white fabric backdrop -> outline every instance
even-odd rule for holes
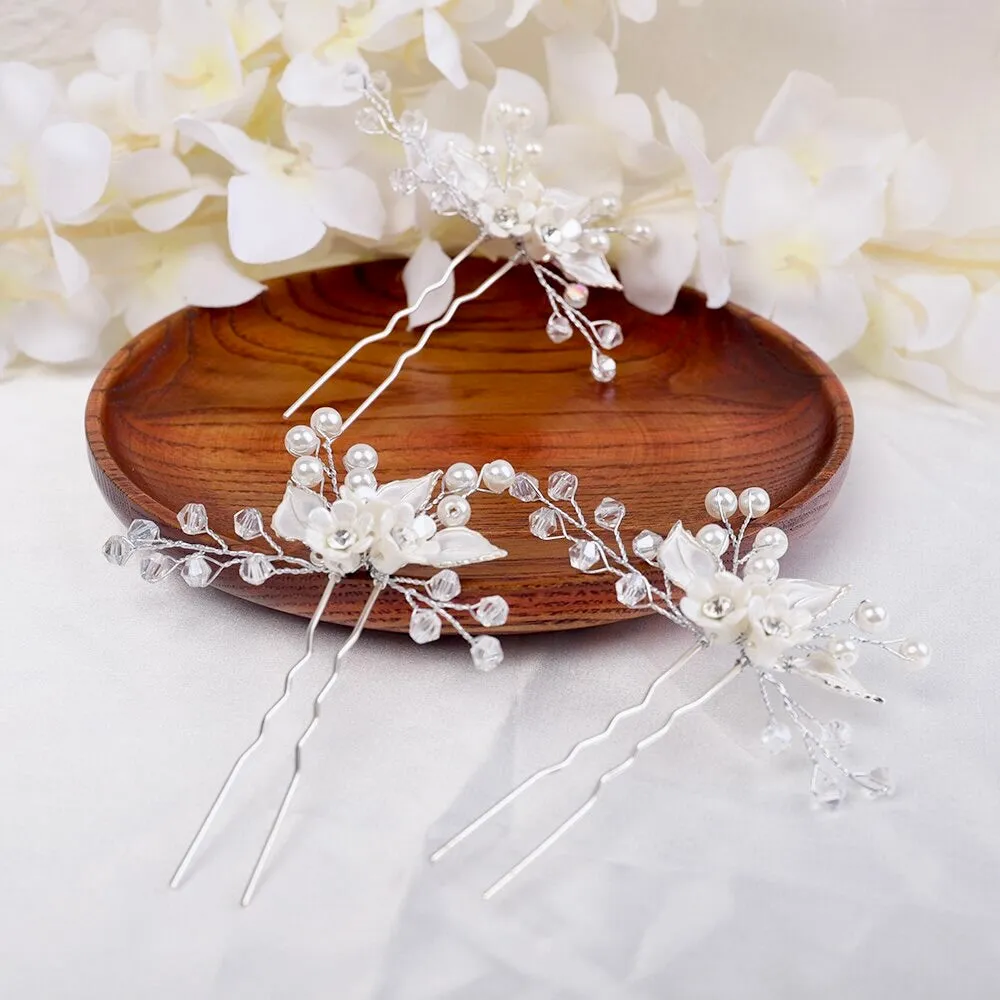
[[[890,765],[901,787],[892,801],[853,800],[837,815],[818,815],[809,806],[807,766],[797,752],[773,761],[757,741],[764,714],[748,676],[678,729],[611,788],[591,817],[503,896],[486,905],[476,895],[587,793],[595,776],[678,701],[709,683],[722,666],[707,659],[664,692],[646,723],[626,726],[612,748],[589,757],[439,869],[424,864],[429,849],[531,770],[554,759],[642,690],[682,641],[655,621],[507,643],[508,664],[486,677],[468,669],[466,648],[448,643],[416,650],[405,638],[366,636],[350,659],[307,759],[306,775],[273,864],[251,909],[241,911],[237,899],[288,773],[288,753],[340,628],[321,633],[323,653],[249,770],[184,889],[171,893],[165,882],[231,761],[249,738],[302,642],[302,623],[172,581],[156,588],[104,563],[98,548],[115,523],[89,478],[80,423],[89,374],[22,376],[0,387],[4,479],[0,727],[0,996],[14,1000],[285,1000],[566,1000],[826,997],[991,1000],[1000,994],[1000,736],[996,638],[1000,545],[993,529],[1000,425],[997,408],[953,409],[862,375],[847,378],[859,419],[853,465],[842,495],[820,528],[783,560],[787,571],[829,581],[850,580],[891,605],[899,629],[925,636],[937,649],[936,664],[923,674],[880,657],[863,675],[888,698],[885,707],[857,704],[818,691],[808,702],[855,727],[852,762]]]

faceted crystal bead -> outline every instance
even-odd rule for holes
[[[131,556],[134,550],[134,546],[125,536],[115,535],[108,538],[103,547],[102,552],[107,561],[113,565],[123,566]]]
[[[234,514],[234,529],[237,535],[246,540],[251,540],[261,536],[263,532],[263,519],[260,511],[254,508],[245,508]]]
[[[355,124],[358,129],[364,133],[372,135],[382,134],[384,129],[381,117],[375,109],[371,106],[362,108],[355,114]]]
[[[427,592],[434,600],[444,602],[451,601],[461,593],[461,582],[457,573],[450,569],[445,569],[438,572],[427,581],[426,588]]]
[[[180,572],[183,579],[190,587],[201,588],[208,586],[212,576],[213,570],[211,563],[199,552],[188,557],[183,561]]]
[[[777,754],[787,749],[791,742],[792,736],[790,728],[786,724],[773,720],[761,731],[761,743],[772,753]]]
[[[600,560],[600,547],[592,540],[575,542],[569,549],[569,560],[572,567],[583,572],[590,569]]]
[[[811,784],[811,790],[815,806],[833,811],[842,803],[845,794],[842,782],[830,774],[817,764],[814,768]]]
[[[891,797],[895,791],[895,786],[887,768],[878,767],[869,772],[862,772],[853,774],[854,780],[864,787],[868,795],[873,798],[884,797]]]
[[[158,582],[168,575],[176,563],[175,559],[161,552],[155,550],[141,554],[139,565],[139,573],[142,579],[151,583]]]
[[[370,74],[370,83],[373,89],[384,96],[390,93],[391,89],[391,80],[386,72],[382,70],[376,70]]]
[[[509,613],[509,606],[507,601],[499,595],[493,595],[484,598],[476,605],[474,613],[477,620],[486,627],[498,627],[506,624]]]
[[[613,531],[619,527],[626,513],[626,509],[622,503],[611,497],[605,497],[596,508],[594,515],[596,523],[604,529]]]
[[[571,283],[564,288],[563,296],[565,300],[572,308],[580,310],[586,307],[589,297],[589,289],[581,283]]]
[[[479,635],[472,640],[470,651],[474,667],[483,672],[487,672],[496,668],[503,660],[503,651],[500,641],[493,636],[487,635]]]
[[[402,112],[399,118],[399,128],[404,137],[409,138],[420,138],[426,133],[428,125],[427,118],[422,112],[413,109],[409,109]]]
[[[576,475],[565,471],[558,471],[551,474],[548,481],[548,494],[551,499],[561,501],[568,501],[574,498],[578,488],[578,479]]]
[[[202,503],[188,503],[177,514],[178,523],[185,534],[192,535],[203,534],[208,526],[208,519],[206,509]]]
[[[447,187],[442,186],[438,186],[431,189],[428,196],[431,206],[434,212],[439,215],[451,215],[456,214],[457,208],[452,194]]]
[[[623,340],[623,332],[621,327],[618,323],[610,321],[602,321],[594,324],[596,338],[601,347],[607,350],[611,350],[616,348],[622,344]]]
[[[156,540],[160,537],[160,532],[158,527],[154,522],[144,519],[137,519],[132,521],[126,533],[128,541],[137,547],[141,546],[144,543]]]
[[[546,326],[546,332],[551,341],[557,344],[565,342],[572,336],[573,328],[569,320],[563,315],[559,313],[553,313],[549,319]]]
[[[239,574],[244,581],[255,586],[263,585],[275,572],[273,565],[263,554],[255,553],[243,560],[239,567]]]
[[[615,585],[619,602],[628,607],[636,607],[646,602],[649,595],[649,584],[644,575],[635,571],[618,578]]]
[[[424,644],[435,641],[441,636],[441,623],[437,614],[428,608],[414,610],[411,615],[408,629],[411,639],[418,644]]]
[[[593,378],[597,381],[603,383],[607,383],[613,381],[616,375],[617,369],[617,364],[614,359],[609,356],[595,352],[592,358],[590,369]]]
[[[537,499],[540,495],[538,480],[534,477],[526,473],[518,473],[515,477],[509,489],[510,495],[523,502],[529,502]]]
[[[559,534],[559,517],[551,508],[543,507],[533,511],[529,518],[529,529],[534,536],[543,540],[547,540]]]
[[[403,195],[408,195],[413,193],[417,189],[419,182],[417,175],[413,170],[405,168],[395,168],[390,175],[390,184],[396,194]]]
[[[658,534],[648,530],[643,530],[634,539],[632,544],[633,552],[639,557],[652,564],[656,563],[658,551],[664,539]]]
[[[835,749],[843,748],[849,745],[851,741],[851,728],[848,723],[838,720],[832,720],[823,726],[823,742],[828,746]]]

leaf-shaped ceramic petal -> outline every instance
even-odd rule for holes
[[[449,527],[441,530],[433,537],[440,547],[438,553],[428,559],[428,564],[441,568],[451,567],[493,560],[506,557],[507,552],[493,545],[482,534],[465,527]]]
[[[278,536],[286,540],[303,541],[309,515],[312,511],[327,507],[326,502],[319,494],[290,482],[286,487],[286,492],[281,502],[272,515],[271,527]]]
[[[795,660],[792,665],[794,672],[818,681],[838,692],[862,699],[880,703],[884,700],[881,697],[870,692],[856,679],[850,669],[839,662],[829,654],[817,651],[804,658]]]
[[[691,581],[696,577],[710,577],[722,569],[717,557],[713,554],[677,521],[671,529],[666,539],[661,544],[657,555],[658,562],[666,577],[675,585],[686,591]]]
[[[376,491],[376,499],[390,506],[395,506],[405,503],[410,505],[416,511],[421,511],[428,503],[438,480],[443,473],[439,470],[428,474],[418,479],[400,480],[385,484]]]
[[[567,277],[591,287],[600,287],[620,290],[621,286],[611,269],[605,257],[599,254],[576,253],[557,256],[558,262],[561,269]]]
[[[778,585],[779,592],[787,597],[790,607],[804,609],[815,617],[827,612],[840,597],[847,591],[847,587],[822,584],[807,580],[797,579],[782,579]]]

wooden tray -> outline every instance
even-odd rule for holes
[[[464,459],[477,466],[500,456],[545,481],[551,471],[564,468],[577,473],[585,511],[609,494],[626,504],[625,538],[646,527],[664,534],[678,516],[694,529],[707,521],[702,498],[713,485],[764,486],[773,499],[767,519],[795,535],[820,519],[841,485],[852,436],[853,415],[843,386],[822,360],[773,324],[736,308],[709,310],[697,294],[684,292],[672,314],[659,318],[636,310],[614,293],[594,293],[588,314],[620,322],[626,334],[613,384],[597,384],[588,373],[589,353],[578,337],[557,347],[544,334],[547,306],[529,270],[522,267],[461,311],[341,442],[366,441],[380,452],[379,481],[409,477]],[[266,295],[233,310],[187,310],[149,329],[116,354],[100,374],[88,400],[86,427],[94,475],[118,518],[149,517],[180,538],[174,512],[191,499],[206,504],[213,527],[233,542],[232,513],[243,506],[258,506],[268,517],[283,493],[291,460],[283,448],[283,409],[356,339],[380,328],[404,300],[398,261],[381,261],[273,281]],[[636,615],[617,604],[611,579],[585,577],[569,568],[564,543],[538,541],[527,532],[528,507],[508,497],[478,496],[471,523],[510,553],[508,560],[462,570],[467,595],[504,594],[511,606],[509,632],[530,632],[598,625]],[[349,414],[415,336],[405,329],[366,350],[299,413],[294,422],[306,422],[313,407],[328,403]],[[215,585],[243,598],[301,616],[312,613],[322,587],[321,577],[276,577],[258,589],[228,570]],[[326,617],[341,624],[353,621],[369,585],[360,577],[338,585]],[[405,630],[409,614],[404,602],[391,595],[378,602],[370,624],[377,629]],[[490,264],[471,260],[461,273],[459,292],[482,280]]]

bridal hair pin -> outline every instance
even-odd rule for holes
[[[349,82],[367,101],[355,116],[358,127],[367,134],[392,138],[404,147],[408,166],[394,170],[389,181],[398,194],[422,191],[435,215],[461,217],[477,229],[476,237],[452,259],[439,279],[425,287],[412,303],[395,313],[383,329],[357,342],[283,413],[287,419],[364,347],[388,337],[402,319],[412,316],[432,293],[450,283],[459,265],[490,239],[507,241],[513,249],[508,259],[473,291],[454,299],[442,316],[426,326],[415,344],[401,354],[389,375],[344,422],[345,430],[390,386],[410,358],[422,351],[433,334],[449,323],[461,305],[478,298],[518,264],[530,267],[552,310],[545,329],[553,343],[563,343],[578,331],[591,349],[590,373],[599,382],[611,382],[618,367],[608,352],[623,343],[623,330],[615,321],[589,319],[585,312],[591,288],[622,288],[606,259],[615,235],[641,245],[655,238],[649,226],[640,221],[617,225],[622,205],[616,194],[593,199],[543,185],[532,170],[542,154],[542,145],[529,135],[533,115],[529,107],[499,102],[493,113],[495,140],[475,145],[467,137],[433,130],[422,112],[410,108],[397,117],[387,96],[391,83],[382,71],[370,74],[360,65],[348,71]]]
[[[744,671],[755,674],[768,718],[761,739],[774,752],[786,749],[797,734],[813,766],[811,789],[816,805],[832,809],[840,805],[850,784],[874,797],[888,796],[894,791],[887,769],[851,770],[836,753],[849,742],[849,727],[841,721],[821,722],[792,695],[784,678],[797,675],[819,682],[839,693],[875,702],[883,701],[859,682],[852,671],[863,646],[874,646],[913,665],[926,666],[930,659],[930,648],[921,640],[880,638],[888,622],[885,607],[865,599],[839,618],[836,610],[851,588],[780,577],[779,561],[789,548],[786,534],[777,526],[764,526],[748,539],[749,524],[769,511],[770,500],[766,490],[752,486],[738,495],[725,486],[710,490],[704,503],[709,514],[719,520],[705,525],[693,536],[678,520],[665,539],[650,530],[641,531],[631,542],[635,559],[662,572],[662,585],[649,578],[628,553],[620,529],[627,509],[612,497],[600,501],[593,520],[611,541],[590,527],[576,499],[577,476],[563,470],[550,475],[546,496],[532,476],[518,474],[509,492],[523,502],[540,504],[530,515],[530,532],[540,539],[568,541],[570,565],[586,574],[612,574],[619,602],[629,608],[650,610],[693,633],[696,641],[654,680],[641,701],[617,712],[602,731],[576,743],[560,761],[537,770],[433,853],[431,861],[436,862],[540,781],[568,766],[581,751],[608,738],[619,722],[646,709],[658,688],[705,648],[723,645],[736,657],[730,669],[696,698],[672,710],[662,724],[635,744],[629,756],[602,774],[589,798],[538,845],[486,890],[484,898],[491,898],[524,871],[592,809],[604,787],[631,767],[641,752],[662,739],[678,719],[705,704]],[[737,530],[730,521],[738,509],[744,518]],[[675,602],[672,587],[682,592]],[[729,552],[728,569],[721,558]]]
[[[286,433],[285,448],[294,458],[284,497],[272,516],[270,534],[259,509],[245,508],[234,515],[234,532],[245,541],[261,540],[268,550],[234,549],[209,526],[205,506],[188,502],[176,515],[181,529],[188,536],[208,535],[212,544],[163,538],[156,523],[145,519],[133,520],[125,535],[111,536],[104,545],[104,556],[114,565],[123,565],[135,556],[143,579],[156,583],[177,572],[190,587],[207,588],[221,572],[235,568],[245,582],[259,587],[278,574],[321,574],[328,580],[307,627],[305,652],[287,672],[281,695],[262,716],[257,735],[235,761],[169,883],[178,887],[244,764],[262,742],[267,724],[289,697],[294,678],[312,657],[315,631],[337,584],[348,574],[363,572],[371,576],[372,588],[351,633],[335,655],[325,681],[314,700],[311,720],[295,744],[293,773],[244,892],[243,906],[251,901],[300,778],[303,747],[318,724],[321,705],[338,678],[339,665],[357,641],[379,596],[388,589],[402,596],[412,610],[408,634],[419,645],[438,639],[443,623],[451,626],[469,645],[474,667],[487,672],[503,662],[502,644],[492,635],[470,635],[458,616],[467,614],[485,627],[500,627],[508,620],[508,604],[500,595],[490,595],[470,604],[456,602],[462,587],[455,567],[502,558],[507,553],[467,526],[471,513],[470,497],[476,493],[502,493],[515,479],[514,469],[504,460],[495,460],[479,471],[464,461],[415,479],[376,484],[377,452],[367,444],[353,444],[343,455],[345,478],[339,485],[331,442],[342,432],[339,412],[326,406],[313,412],[309,426],[295,426]],[[407,565],[429,566],[439,570],[427,580],[397,575]],[[274,536],[306,546],[307,557],[287,553]]]

